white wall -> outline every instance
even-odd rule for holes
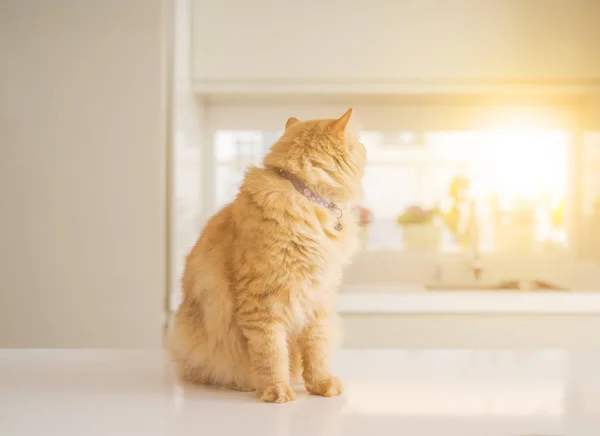
[[[600,76],[600,27],[597,23],[600,12],[600,2],[593,0],[374,0],[280,2],[269,0],[194,0],[194,80],[200,84],[244,83],[249,86],[283,83],[326,83],[337,89],[363,82],[386,84],[484,83],[545,82],[561,81],[585,83]]]
[[[166,178],[165,99],[166,71],[164,33],[165,4],[160,0],[8,0],[0,3],[0,199],[0,347],[160,347],[166,284]]]
[[[191,22],[190,9],[192,0],[174,0],[174,24],[173,83],[174,87],[172,116],[173,120],[173,152],[172,171],[173,175],[171,228],[172,234],[171,257],[170,261],[172,273],[170,283],[170,305],[174,310],[180,297],[180,278],[183,272],[185,257],[200,233],[201,222],[202,176],[201,171],[204,115],[204,102],[196,96],[192,88],[191,71],[191,49],[190,44]]]

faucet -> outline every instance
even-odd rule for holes
[[[480,281],[479,280],[483,271],[482,263],[480,258],[479,258],[478,254],[475,254],[475,256],[472,261],[470,267],[474,277],[476,281]]]

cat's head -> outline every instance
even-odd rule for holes
[[[349,122],[352,115],[352,109],[348,109],[339,119],[320,119],[301,121],[295,118],[291,118],[287,121],[285,130],[282,136],[273,146],[265,158],[264,163],[266,167],[277,168],[282,168],[300,178],[306,183],[314,187],[322,194],[337,202],[360,200],[361,193],[361,182],[366,161],[366,152],[364,146],[359,142],[358,135],[350,126]]]

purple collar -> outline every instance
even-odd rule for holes
[[[307,198],[314,203],[338,214],[336,226],[335,224],[334,230],[341,231],[343,228],[341,221],[343,214],[342,210],[333,202],[328,201],[310,189],[308,187],[304,182],[292,174],[280,167],[277,171],[281,176],[291,182],[295,189]]]

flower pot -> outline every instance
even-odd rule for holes
[[[360,226],[359,227],[359,242],[360,250],[365,252],[368,248],[369,230],[369,225],[362,225]]]
[[[408,225],[403,225],[403,241],[404,251],[411,252],[423,252],[438,251],[440,240],[440,229],[432,224],[410,224]]]

